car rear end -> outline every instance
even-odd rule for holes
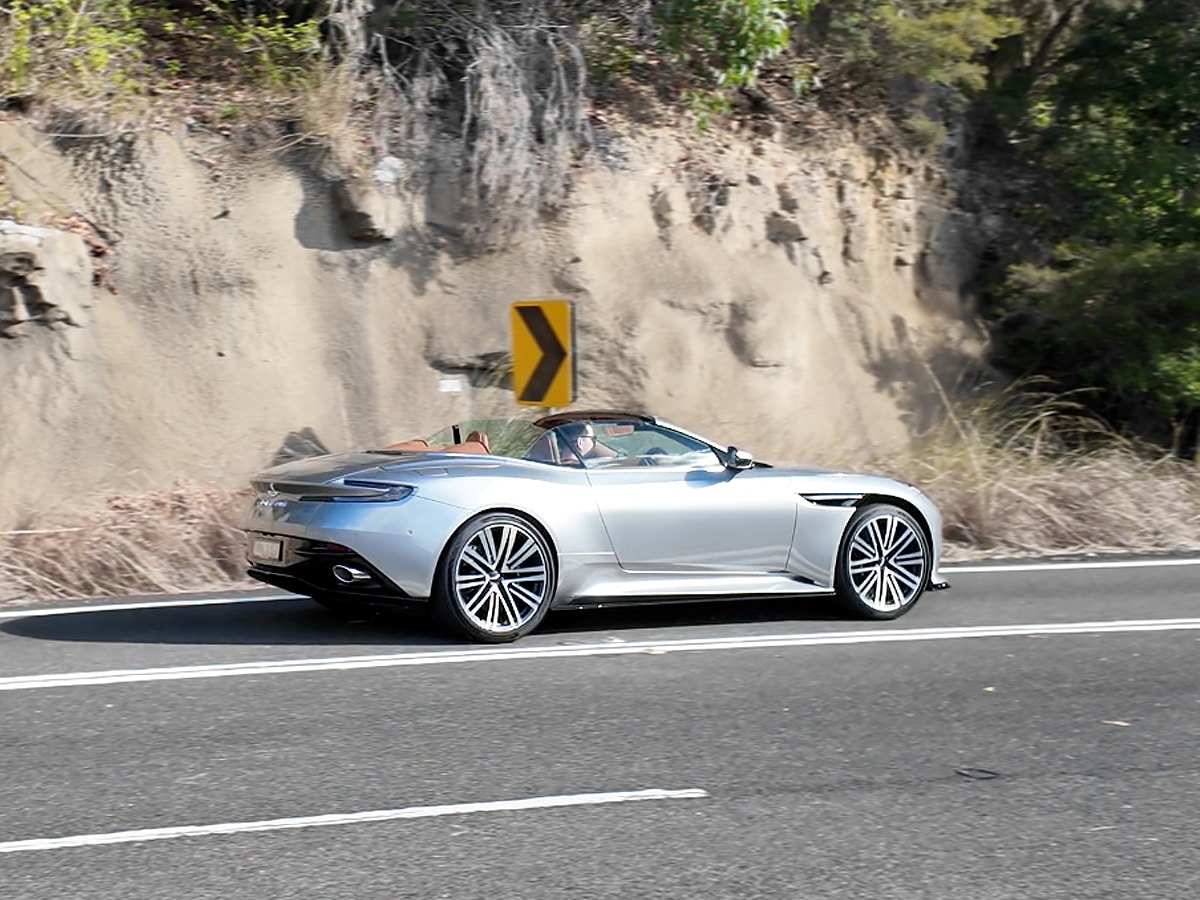
[[[380,460],[366,453],[335,460],[308,460],[273,469],[251,480],[255,493],[242,523],[247,535],[248,575],[258,580],[302,595],[391,604],[429,598],[433,575],[443,542],[463,518],[463,509],[421,495],[420,477],[402,470],[393,472],[379,465]]]

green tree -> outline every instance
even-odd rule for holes
[[[1075,23],[1036,84],[1022,84],[1029,110],[1018,130],[1026,157],[1052,176],[1057,190],[1027,204],[1028,217],[1055,248],[1040,261],[1014,265],[995,308],[1004,364],[1049,375],[1068,388],[1093,388],[1093,406],[1151,436],[1172,441],[1182,454],[1195,455],[1200,421],[1200,295],[1194,284],[1200,261],[1200,6],[1189,0],[1154,0],[1147,2],[1077,4]]]
[[[1058,252],[1062,261],[1073,251],[1069,264],[1055,267],[1024,265],[1013,267],[1008,288],[1012,291],[1001,325],[1007,363],[1023,370],[1050,375],[1064,387],[1091,390],[1090,407],[1159,438],[1174,439],[1179,449],[1193,454],[1195,417],[1200,408],[1200,279],[1200,244],[1190,243],[1167,247],[1146,243],[1136,245],[1062,245]]]
[[[809,50],[827,71],[826,82],[862,87],[876,87],[897,76],[908,76],[939,83],[968,94],[981,90],[987,81],[988,58],[1000,41],[1019,30],[1021,21],[1011,13],[1012,0],[824,0],[813,14],[813,25],[808,31]]]

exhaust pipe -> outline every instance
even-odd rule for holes
[[[371,580],[370,574],[358,568],[341,564],[337,564],[332,569],[332,574],[338,581],[344,584],[352,584],[365,582]]]

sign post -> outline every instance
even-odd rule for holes
[[[573,305],[569,300],[533,300],[513,302],[510,310],[512,362],[512,381],[515,400],[518,404],[546,407],[564,407],[574,401],[576,393]]]

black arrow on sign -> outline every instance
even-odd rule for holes
[[[567,355],[566,351],[540,307],[534,306],[518,306],[517,310],[529,332],[542,351],[542,356],[518,398],[522,402],[538,403],[544,398]]]

